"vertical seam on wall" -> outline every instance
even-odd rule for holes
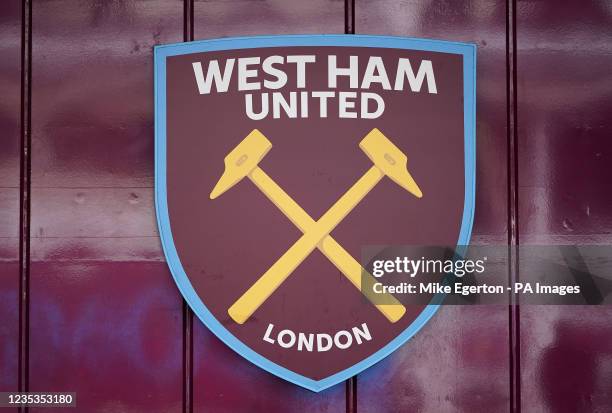
[[[183,413],[189,413],[193,412],[193,313],[188,303],[183,298]],[[184,14],[183,29],[183,42],[194,41],[194,0],[184,0],[183,8]]]
[[[518,250],[519,241],[518,182],[518,148],[517,117],[517,45],[516,22],[516,0],[507,0],[506,33],[506,45],[507,123],[507,169],[508,199],[508,257],[509,281],[511,285],[519,279],[518,266],[519,259]],[[509,298],[508,320],[509,334],[509,351],[510,413],[520,413],[521,409],[520,332],[520,311],[518,295],[513,292]]]
[[[30,0],[22,0],[21,41],[21,99],[20,122],[20,211],[19,224],[20,228],[19,237],[19,308],[18,391],[25,392],[29,390],[29,289],[30,267],[30,223],[31,207],[30,192],[31,172],[31,57],[32,53],[31,26],[32,5]],[[28,412],[28,407],[20,407],[19,412]]]
[[[354,376],[346,381],[345,389],[346,401],[346,413],[357,413],[357,376]],[[345,0],[344,5],[344,34],[355,34],[355,0]]]
[[[194,40],[194,0],[184,0],[184,30],[183,41],[188,42]]]
[[[182,400],[184,413],[191,413],[193,410],[193,314],[187,302],[183,300],[183,353],[183,395]]]
[[[355,0],[345,0],[344,15],[345,21],[345,25],[344,30],[345,34],[355,34]]]

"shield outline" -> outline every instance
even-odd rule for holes
[[[181,263],[173,241],[168,212],[166,185],[166,58],[179,55],[215,51],[272,47],[313,46],[331,46],[389,48],[460,54],[463,58],[464,147],[465,195],[461,226],[457,246],[468,246],[473,224],[475,200],[476,139],[475,135],[476,113],[476,45],[469,43],[391,36],[363,35],[274,35],[269,36],[235,37],[154,46],[155,158],[155,203],[157,220],[163,251],[172,275],[182,295],[198,318],[222,341],[240,355],[259,367],[283,379],[315,392],[320,392],[360,373],[392,353],[416,334],[431,318],[440,306],[435,298],[404,331],[375,353],[346,369],[320,380],[313,380],[277,364],[257,353],[230,333],[211,313],[195,291]]]

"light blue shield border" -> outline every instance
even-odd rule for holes
[[[420,330],[438,310],[439,305],[431,304],[400,334],[380,350],[353,366],[326,378],[316,381],[289,370],[261,356],[235,337],[215,318],[198,296],[184,270],[174,244],[168,213],[166,176],[166,57],[213,51],[270,47],[313,46],[344,46],[403,49],[458,54],[463,55],[465,166],[465,199],[461,227],[457,246],[467,246],[470,240],[473,223],[475,196],[476,143],[475,139],[476,93],[476,44],[423,39],[386,36],[356,35],[282,35],[228,38],[155,46],[154,53],[155,126],[155,203],[161,240],[166,259],[178,288],[194,312],[211,331],[228,346],[254,364],[281,378],[316,392],[323,390],[356,375],[392,353]]]

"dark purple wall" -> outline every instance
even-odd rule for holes
[[[20,53],[30,49],[22,37],[22,1],[0,1],[0,131],[0,391],[18,390],[20,373],[30,391],[77,391],[79,411],[180,412],[184,411],[265,412],[478,412],[535,411],[571,412],[612,411],[612,311],[607,308],[522,307],[515,313],[503,308],[446,307],[403,349],[353,380],[316,395],[258,370],[226,347],[188,313],[163,260],[153,209],[153,146],[152,45],[190,39],[191,29],[196,39],[238,35],[300,33],[375,33],[465,41],[478,43],[477,202],[473,242],[479,244],[531,243],[558,244],[578,243],[609,244],[612,240],[612,8],[607,1],[558,2],[554,1],[408,1],[270,0],[252,1],[132,0],[32,0],[31,37],[32,62],[22,67]],[[20,328],[20,297],[29,297],[29,329]],[[19,128],[22,101],[25,113],[31,109],[31,142],[27,139],[29,127]],[[30,254],[20,266],[19,248],[30,243]],[[31,88],[20,91],[22,73],[32,77]],[[29,158],[32,166],[20,177],[20,162]],[[20,337],[30,339],[25,351],[19,351]],[[20,274],[30,281],[20,291]],[[18,219],[30,206],[31,219]],[[29,236],[20,237],[20,229],[29,229]]]
[[[19,263],[20,159],[19,155],[21,150],[20,137],[20,57],[21,9],[19,0],[7,0],[0,5],[0,31],[1,35],[0,48],[0,88],[2,96],[0,100],[0,391],[16,391],[18,386],[19,311]]]
[[[30,301],[29,387],[31,391],[55,391],[75,389],[79,410],[87,412],[133,410],[151,412],[180,412],[182,403],[182,301],[165,265],[157,233],[153,203],[153,131],[152,48],[153,44],[181,41],[183,34],[183,2],[166,1],[34,1],[32,13],[32,183]]]
[[[549,2],[519,2],[517,12],[518,80],[519,224],[520,242],[526,244],[612,244],[612,4],[608,1],[569,4]],[[520,317],[522,404],[525,411],[580,412],[612,412],[612,307],[522,307]]]
[[[371,413],[420,411],[427,412],[504,412],[509,410],[508,329],[508,309],[501,307],[445,306],[410,342],[381,363],[358,377],[358,411]],[[507,230],[507,186],[506,160],[507,156],[506,101],[506,42],[506,2],[410,2],[393,0],[357,2],[355,33],[386,34],[472,42],[478,44],[477,61],[477,169],[476,209],[472,240],[476,244],[506,244],[508,239]]]

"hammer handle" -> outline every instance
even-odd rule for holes
[[[310,231],[315,222],[306,211],[271,178],[258,166],[248,176],[251,180],[272,203],[277,206],[286,217],[304,233]],[[376,279],[364,269],[359,262],[334,239],[331,235],[327,235],[317,244],[317,248],[335,265],[358,290],[362,291],[362,280],[368,285],[374,285]],[[378,294],[380,298],[375,302],[373,294],[364,294],[372,303],[390,322],[395,323],[404,315],[406,309],[394,296],[388,293]]]
[[[384,176],[381,170],[373,166],[316,222],[309,231],[305,233],[262,275],[228,310],[229,315],[239,324],[243,324],[313,250],[322,239],[329,234],[370,191]]]

